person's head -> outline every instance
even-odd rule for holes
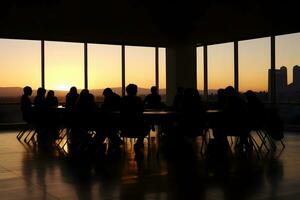
[[[69,93],[73,94],[77,94],[77,89],[74,85],[72,88],[71,86]]]
[[[245,96],[246,96],[248,102],[254,101],[257,100],[257,95],[251,90],[247,90],[249,91],[245,92]]]
[[[126,93],[127,91],[128,96],[135,96],[137,93],[137,85],[133,84],[129,84],[126,88]]]
[[[80,97],[83,98],[87,98],[89,95],[89,90],[87,89],[83,89],[80,93]]]
[[[49,90],[47,94],[47,98],[51,98],[54,97],[54,91],[53,90]]]
[[[231,86],[229,86],[225,88],[225,93],[226,97],[235,97],[237,94],[236,90]]]
[[[37,96],[44,96],[46,92],[47,91],[43,88],[38,88],[37,92]]]
[[[156,86],[152,86],[151,89],[151,93],[153,94],[157,94],[158,92],[158,90]]]
[[[23,91],[25,95],[30,96],[32,95],[32,88],[28,86],[27,86],[23,88]]]
[[[103,96],[105,97],[109,96],[113,94],[113,92],[111,88],[105,88],[103,91]]]

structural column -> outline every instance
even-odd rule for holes
[[[122,80],[122,96],[125,96],[125,82],[126,84],[125,79],[125,45],[122,45],[121,53],[121,57],[122,63],[121,62],[122,67],[121,71],[122,75],[121,74]]]
[[[234,86],[236,91],[239,92],[239,61],[238,46],[238,41],[235,41],[234,44]]]
[[[159,49],[157,46],[155,49],[155,85],[159,90]]]
[[[177,45],[171,46],[166,49],[166,82],[167,104],[171,106],[178,87],[191,88],[197,88],[196,83],[196,45],[189,45],[179,44]]]
[[[88,47],[87,43],[84,43],[84,88],[87,89],[88,89]]]
[[[203,61],[204,75],[203,73],[204,79],[204,96],[206,100],[208,96],[208,64],[207,59],[208,61],[207,57],[208,59],[207,52],[207,45],[204,45],[203,48]]]
[[[270,96],[270,100],[272,103],[276,103],[276,75],[275,52],[275,36],[271,36],[271,67],[270,82],[271,84],[269,98]]]
[[[45,51],[44,40],[41,40],[41,87],[44,88],[45,88]]]

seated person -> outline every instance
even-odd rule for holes
[[[45,107],[45,98],[46,90],[43,88],[38,88],[36,97],[35,97],[34,101],[34,105],[36,109],[41,109]]]
[[[104,100],[103,104],[101,106],[101,110],[111,112],[111,111],[120,110],[120,103],[121,99],[119,95],[113,92],[111,88],[105,88],[103,92]]]
[[[149,94],[145,97],[144,102],[144,104],[146,109],[155,109],[162,108],[163,106],[162,102],[161,101],[161,97],[158,93],[158,90],[156,86],[152,86],[151,89],[151,94]]]
[[[183,107],[184,92],[184,88],[182,87],[178,87],[177,90],[176,94],[173,101],[173,108],[178,111],[182,111]]]
[[[72,126],[72,131],[70,136],[71,142],[71,146],[72,152],[75,148],[78,150],[82,150],[83,145],[87,145],[90,139],[88,133],[89,130],[96,130],[97,126],[97,120],[96,116],[97,112],[97,108],[94,97],[93,95],[89,93],[89,90],[85,89],[83,89],[80,94],[77,102],[75,108],[73,121]]]
[[[20,101],[21,106],[22,116],[24,121],[29,122],[32,120],[32,103],[30,99],[31,94],[32,96],[32,91],[31,87],[27,86],[23,88],[23,94],[21,98],[21,103]]]
[[[49,90],[45,99],[45,104],[48,108],[51,107],[57,107],[58,105],[58,101],[57,97],[56,97],[54,92],[53,90]]]
[[[250,90],[248,90],[245,94],[247,100],[248,114],[248,118],[250,123],[251,123],[250,125],[252,129],[262,128],[263,127],[263,123],[266,117],[265,114],[265,109],[263,104],[254,92]]]
[[[65,98],[65,112],[63,116],[63,119],[66,125],[71,126],[71,125],[74,120],[74,116],[75,107],[79,97],[79,94],[77,92],[77,88],[75,87],[71,87]]]
[[[48,139],[49,142],[59,137],[58,131],[59,117],[59,116],[56,109],[58,105],[58,100],[53,90],[49,90],[45,99],[45,116],[46,120],[45,127],[45,134],[47,135]]]
[[[119,95],[113,92],[111,88],[105,88],[103,92],[104,100],[103,104],[101,106],[102,115],[101,122],[103,123],[101,128],[104,130],[99,130],[100,133],[97,133],[97,137],[99,140],[99,142],[104,141],[106,137],[109,137],[110,145],[112,147],[117,147],[122,144],[123,144],[123,142],[118,135],[119,128],[119,124],[118,120],[113,117],[112,112],[115,111],[119,111],[120,109],[120,103],[121,99]],[[102,135],[103,136],[99,135],[100,134],[102,134]]]
[[[239,94],[232,86],[228,86],[224,92],[224,106],[222,112],[218,115],[215,126],[214,135],[216,142],[226,145],[228,145],[227,140],[227,136],[240,136],[240,144],[248,144],[247,139],[249,132],[249,128],[247,122],[247,109],[246,102],[241,98]]]
[[[66,104],[65,106],[68,111],[73,111],[75,107],[75,105],[77,101],[79,96],[77,92],[77,88],[75,87],[71,87],[70,90],[66,96]]]
[[[45,125],[47,121],[46,112],[45,114],[46,108],[46,103],[45,98],[46,90],[43,88],[38,88],[36,98],[35,96],[34,103],[35,122],[37,126],[36,128],[38,144],[42,146],[48,145],[49,143],[45,128]]]
[[[179,127],[180,131],[186,133],[185,135],[188,136],[192,137],[202,135],[205,123],[204,121],[205,119],[205,110],[199,93],[198,90],[192,88],[188,88],[184,90],[184,94],[182,110],[182,116],[179,121]]]
[[[133,84],[129,84],[126,88],[127,96],[124,96],[121,100],[121,107],[120,111],[122,126],[122,135],[126,136],[127,137],[138,137],[137,141],[135,145],[135,149],[140,148],[138,147],[143,147],[143,143],[144,137],[148,134],[149,130],[149,128],[145,123],[143,117],[143,112],[144,108],[142,99],[140,97],[136,96],[137,94],[137,85]]]

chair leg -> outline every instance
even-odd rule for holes
[[[31,128],[28,132],[28,133],[25,138],[24,141],[25,142],[27,142],[27,139],[33,131]]]
[[[281,146],[282,144],[283,150],[285,148],[285,144],[284,144],[283,140],[280,140]]]

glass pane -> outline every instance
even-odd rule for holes
[[[281,68],[279,67],[285,66],[286,67],[288,72],[287,75],[288,84],[294,83],[293,82],[293,67],[296,65],[300,65],[300,33],[296,33],[294,34],[290,34],[278,36],[276,38],[276,68]]]
[[[162,97],[162,101],[165,101],[166,99],[166,49],[164,48],[159,48],[159,90],[160,94]]]
[[[79,89],[84,88],[84,45],[81,43],[56,42],[45,41],[45,85],[46,89],[58,90],[67,91],[70,87],[75,86]]]
[[[11,95],[9,96],[21,95],[18,93],[23,91],[19,89],[27,85],[32,87],[33,89],[37,89],[41,84],[41,41],[20,40],[0,39],[0,70],[1,76],[0,83],[0,87],[19,87],[17,88],[11,88],[11,90],[7,90],[8,94],[4,93],[4,94],[0,96]],[[18,90],[17,94],[14,92]]]
[[[22,117],[20,105],[14,103],[20,103],[20,97],[23,93],[22,89],[25,86],[31,86],[33,90],[33,97],[35,92],[35,91],[41,84],[41,41],[25,40],[0,39],[0,72],[1,76],[0,81],[0,123],[14,123],[22,121]]]
[[[89,83],[88,85],[91,92],[96,96],[96,100],[104,100],[98,96],[102,96],[103,89],[109,87],[113,89],[113,91],[121,95],[122,91],[121,89],[122,85],[122,75],[121,68],[122,70],[121,61],[121,46],[112,45],[88,44],[88,79]]]
[[[139,88],[139,94],[141,95],[150,93],[150,88],[155,85],[155,48],[151,47],[140,47],[126,46],[125,53],[125,76],[126,86],[131,83],[132,83],[136,84]]]
[[[285,127],[295,127],[299,125],[300,121],[300,84],[300,33],[294,33],[296,34],[291,34],[276,36],[276,73],[276,87],[277,101],[281,103],[277,105],[281,116],[285,123]]]
[[[233,86],[234,82],[234,55],[233,43],[226,43],[224,44],[212,45],[208,46],[208,84],[209,94],[214,93],[214,95],[219,88],[224,88],[228,86]]]
[[[260,94],[263,100],[268,100],[267,94],[268,88],[268,70],[270,67],[270,38],[262,38],[258,39],[239,41],[239,90],[242,92],[246,92],[247,90],[251,90],[257,92],[265,92]]]
[[[204,88],[204,68],[203,61],[204,63],[203,56],[203,47],[197,47],[197,88],[201,94],[203,94]]]

